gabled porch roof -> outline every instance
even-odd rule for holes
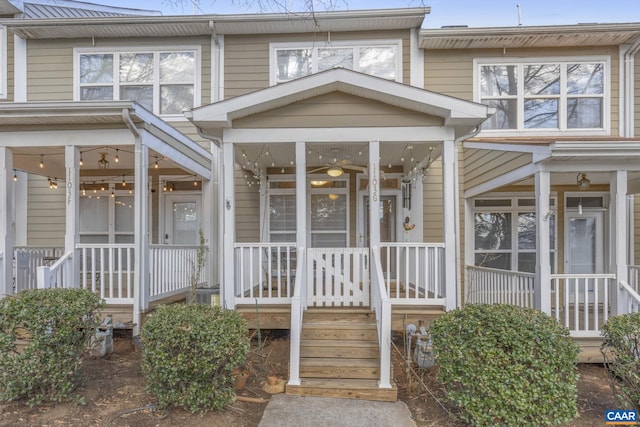
[[[337,91],[417,112],[442,118],[445,126],[454,129],[456,137],[460,136],[477,126],[494,113],[494,109],[481,104],[460,99],[346,69],[336,68],[277,85],[241,96],[194,109],[184,114],[205,134],[217,134],[223,129],[232,128],[234,120],[277,108],[314,97]]]

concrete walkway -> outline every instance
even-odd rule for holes
[[[272,396],[265,410],[259,427],[319,427],[378,426],[415,427],[416,425],[407,406],[401,401],[393,402],[380,402],[348,399],[290,396],[283,394],[277,394]]]

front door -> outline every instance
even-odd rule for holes
[[[201,221],[200,194],[187,194],[183,195],[173,194],[165,196],[164,229],[164,243],[174,245],[199,245],[199,231],[202,226]]]

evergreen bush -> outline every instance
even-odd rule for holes
[[[91,292],[80,289],[38,289],[18,293],[0,300],[0,400],[7,401],[25,398],[30,405],[39,404],[45,401],[62,401],[72,397],[72,393],[78,384],[83,352],[86,348],[98,324],[99,309],[103,306],[98,296]],[[19,340],[26,340],[26,346],[20,351],[16,345]]]
[[[550,317],[536,310],[508,305],[469,305],[462,309],[450,311],[434,322],[430,329],[438,368],[438,379],[444,386],[449,400],[459,411],[460,418],[471,425],[484,426],[508,425],[529,426],[552,425],[570,421],[577,416],[577,375],[576,366],[579,349],[570,337],[568,330]]]
[[[248,328],[238,312],[223,309],[218,307],[195,304],[174,304],[159,307],[144,325],[141,337],[144,346],[142,368],[147,381],[147,390],[156,397],[159,408],[171,406],[182,407],[192,412],[215,410],[220,410],[233,401],[235,395],[233,370],[244,362],[249,350]]]
[[[609,374],[610,384],[615,397],[624,408],[640,410],[640,313],[632,313],[609,318],[602,328],[602,332],[604,339],[601,348],[604,358],[605,366]]]

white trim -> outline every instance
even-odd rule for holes
[[[21,38],[14,34],[14,102],[27,102],[27,40]]]
[[[549,221],[553,212],[549,204],[551,181],[550,173],[545,171],[537,171],[534,178],[535,184],[535,206],[536,228],[535,232],[536,238],[536,248],[535,250],[536,258],[535,276],[536,286],[534,298],[535,300],[535,308],[549,315],[551,314],[551,262],[550,258],[551,246]],[[520,250],[519,245],[512,245],[512,250],[518,257]],[[557,253],[557,244],[554,244],[555,252]],[[518,236],[512,236],[515,242]],[[513,218],[511,222],[516,222]],[[557,241],[557,232],[555,236]],[[514,262],[512,258],[512,267]]]
[[[0,255],[3,255],[0,259],[0,298],[13,293],[12,281],[13,273],[12,262],[13,256],[15,216],[14,195],[14,188],[12,179],[13,167],[13,153],[11,149],[4,147],[0,147]]]
[[[287,81],[276,81],[277,62],[276,51],[286,49],[307,49],[312,50],[312,65],[311,74],[318,73],[318,60],[317,53],[318,49],[339,47],[344,48],[354,48],[354,70],[357,71],[356,63],[358,59],[358,53],[357,48],[362,47],[395,47],[396,51],[395,82],[403,82],[402,67],[403,60],[402,39],[359,40],[344,40],[336,41],[330,40],[331,35],[328,33],[329,40],[322,42],[315,40],[291,42],[273,42],[269,43],[269,78],[270,86],[283,83]]]
[[[604,72],[603,91],[602,95],[594,94],[584,94],[585,97],[602,97],[602,113],[603,127],[596,128],[571,129],[566,127],[566,98],[580,97],[582,94],[567,96],[567,93],[562,91],[557,95],[545,96],[558,99],[558,119],[559,129],[524,129],[524,101],[525,95],[522,85],[522,71],[517,73],[519,93],[510,97],[517,100],[517,124],[516,129],[489,129],[480,131],[480,135],[484,137],[525,136],[553,136],[566,135],[579,136],[610,135],[611,129],[611,56],[596,55],[595,56],[553,57],[527,57],[521,58],[517,57],[473,58],[473,101],[481,102],[480,74],[479,70],[480,66],[505,64],[514,65],[520,70],[527,64],[559,64],[564,71],[568,63],[594,63],[598,62],[604,64]],[[562,70],[560,76],[561,87],[565,85],[564,72]],[[497,98],[504,99],[505,95]]]
[[[211,81],[211,103],[215,103],[224,99],[224,87],[225,77],[224,70],[225,40],[224,35],[218,35],[212,34],[211,39],[211,68],[212,72]]]
[[[110,85],[113,89],[113,101],[120,101],[119,57],[122,53],[153,53],[154,70],[152,83],[144,83],[144,86],[153,86],[153,106],[152,113],[169,121],[184,121],[183,113],[169,114],[160,114],[160,90],[161,84],[159,76],[159,53],[194,52],[194,78],[193,85],[194,89],[193,108],[201,106],[202,69],[201,71],[202,46],[198,45],[170,45],[166,46],[132,46],[122,47],[114,46],[73,48],[73,101],[80,101],[80,56],[84,54],[113,54],[113,71],[111,84],[104,83],[102,84],[84,85],[88,87],[93,86],[101,87]]]
[[[8,56],[7,29],[4,25],[0,25],[0,99],[7,99],[8,95],[8,83],[7,64]]]
[[[424,85],[425,79],[424,80],[425,62],[425,51],[419,47],[420,28],[414,28],[410,30],[410,85],[413,86],[424,89]]]
[[[292,142],[298,140],[304,140],[309,143],[366,142],[375,138],[382,142],[395,142],[399,144],[405,144],[409,142],[440,142],[454,137],[454,132],[452,128],[437,126],[426,126],[422,127],[369,127],[325,128],[266,128],[244,129],[224,129],[223,134],[223,139],[237,143],[249,143],[263,144],[285,142]]]
[[[445,248],[445,258],[444,263],[446,304],[445,309],[448,311],[458,307],[457,294],[457,280],[456,261],[457,257],[456,250],[456,237],[455,235],[456,227],[455,223],[459,220],[455,216],[456,210],[455,205],[460,202],[455,196],[457,193],[454,188],[456,182],[455,175],[457,171],[455,165],[455,141],[449,140],[442,143],[442,178],[443,182],[442,186],[443,194],[443,233]]]
[[[464,148],[469,148],[495,151],[518,152],[535,154],[548,157],[551,155],[551,150],[549,146],[514,144],[508,144],[492,143],[482,142],[466,141],[462,144]]]

